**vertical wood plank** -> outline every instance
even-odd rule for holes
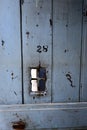
[[[68,102],[79,101],[79,85],[80,67],[80,63],[81,37],[81,31],[82,13],[82,0],[53,0],[53,39],[53,102]]]
[[[36,2],[36,0],[25,0],[22,6],[22,13],[23,19],[22,23],[23,31],[23,62],[24,60],[23,66],[24,72],[23,70],[24,78],[24,95],[25,103],[35,103],[46,102],[50,102],[51,100],[51,35],[52,31],[51,30],[52,26],[51,15],[51,0],[45,0],[47,1],[41,0],[39,2],[37,7]],[[46,68],[47,82],[46,80],[47,95],[45,96],[30,96],[29,91],[31,86],[30,83],[30,72],[29,68],[32,67],[38,67],[39,65]],[[43,46],[47,47],[48,48],[47,52],[45,48],[45,50],[43,50]]]
[[[21,83],[21,50],[20,33],[20,11],[19,0],[0,0],[0,104],[18,104],[22,102],[22,97],[21,92],[22,94]]]
[[[84,0],[83,11],[83,27],[82,42],[82,59],[81,74],[81,85],[80,90],[81,88],[80,95],[81,101],[85,101],[83,102],[87,101],[87,0]]]

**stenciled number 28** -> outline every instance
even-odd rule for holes
[[[48,50],[48,45],[43,45],[45,46],[38,45],[37,48],[37,52],[41,53],[42,52],[47,52]]]

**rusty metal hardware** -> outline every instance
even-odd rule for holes
[[[19,122],[14,122],[12,128],[13,126],[13,130],[25,130],[26,123],[22,121],[17,121]]]

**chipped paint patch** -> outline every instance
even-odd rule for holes
[[[67,79],[70,83],[71,87],[75,87],[73,84],[72,77],[69,71],[66,75]]]

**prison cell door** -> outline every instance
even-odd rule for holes
[[[65,129],[85,126],[87,128],[87,103],[86,86],[87,82],[86,79],[87,75],[86,66],[87,62],[86,60],[87,56],[86,52],[87,44],[86,46],[87,38],[87,0],[24,0],[1,0],[0,3],[0,66],[0,130],[20,130],[51,129],[60,129],[65,128]]]

